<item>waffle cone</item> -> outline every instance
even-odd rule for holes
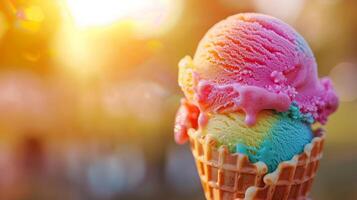
[[[202,136],[199,131],[190,130],[189,135],[192,153],[194,157],[205,195],[207,200],[229,200],[233,199],[238,200],[243,199],[248,200],[279,200],[296,199],[303,200],[307,199],[312,186],[312,183],[317,171],[319,165],[319,161],[322,156],[322,151],[325,136],[321,130],[315,132],[315,136],[311,142],[305,146],[304,150],[301,154],[293,156],[292,160],[281,162],[275,171],[271,173],[267,173],[268,171],[267,167],[263,162],[251,163],[246,155],[238,153],[231,154],[225,146],[216,147],[217,145],[215,139],[207,136]]]

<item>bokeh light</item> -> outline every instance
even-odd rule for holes
[[[48,94],[40,79],[34,75],[30,73],[4,73],[0,75],[0,111],[5,115],[1,116],[8,118],[11,116],[15,117],[11,120],[14,120],[20,116],[26,116],[32,118],[36,116],[39,117],[45,114],[49,109],[49,103]]]
[[[160,85],[156,83],[148,81],[133,81],[131,82],[123,83],[117,86],[110,87],[104,91],[103,100],[103,104],[106,111],[111,114],[120,116],[131,114],[135,116],[139,119],[150,122],[159,120],[162,116],[162,103],[164,99],[168,96],[168,92]]]
[[[0,43],[1,41],[1,40],[5,33],[7,32],[8,28],[8,23],[3,12],[0,11],[0,25],[1,23],[0,30]]]
[[[290,1],[274,0],[269,1],[263,0],[254,0],[254,2],[258,11],[267,14],[272,15],[281,19],[288,22],[294,22],[297,18],[302,10],[304,6],[305,0],[288,0]]]
[[[57,35],[57,36],[54,40],[54,49],[58,65],[60,71],[66,71],[70,73],[68,74],[73,74],[81,76],[89,76],[94,74],[98,72],[98,64],[101,60],[100,53],[96,54],[95,48],[88,38],[88,35],[77,31],[76,30],[70,31],[70,28],[66,29],[64,26]]]
[[[34,33],[38,31],[41,27],[43,21],[45,17],[43,11],[41,7],[37,6],[30,6],[23,8],[19,8],[16,13],[17,18],[16,25],[17,26],[22,29],[29,32]]]
[[[330,73],[330,77],[333,79],[335,88],[342,102],[343,101],[349,102],[357,100],[357,65],[353,63],[346,62],[342,62],[337,65],[332,69]]]

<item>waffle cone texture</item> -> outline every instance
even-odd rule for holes
[[[192,153],[194,157],[205,195],[207,200],[274,200],[302,200],[309,199],[308,196],[321,159],[325,136],[322,130],[315,131],[315,136],[311,142],[305,146],[304,151],[298,155],[295,155],[291,160],[287,161],[281,162],[275,171],[271,173],[267,173],[268,171],[267,167],[263,162],[251,163],[246,155],[238,153],[231,154],[225,146],[216,147],[217,143],[214,139],[207,136],[202,136],[199,131],[191,129],[189,135]]]

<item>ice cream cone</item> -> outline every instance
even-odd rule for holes
[[[189,130],[189,136],[191,147],[205,195],[207,200],[220,200],[241,199],[266,200],[307,199],[315,176],[319,165],[319,161],[322,156],[323,145],[325,136],[321,130],[315,132],[315,136],[311,143],[307,144],[301,154],[294,156],[291,160],[282,162],[274,172],[268,174],[267,166],[263,162],[251,163],[246,155],[237,153],[231,154],[225,146],[216,147],[216,141],[212,138],[201,135],[199,131]]]

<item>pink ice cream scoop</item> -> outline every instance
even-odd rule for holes
[[[338,105],[338,100],[332,88],[331,83],[327,78],[319,80],[317,73],[317,65],[312,52],[305,40],[294,30],[288,25],[278,19],[265,15],[253,14],[240,14],[232,16],[220,22],[211,28],[200,42],[194,58],[195,71],[197,78],[197,101],[206,109],[222,110],[231,108],[236,109],[241,108],[254,120],[254,114],[263,109],[288,110],[291,101],[295,101],[303,113],[311,113],[315,120],[325,124],[327,116],[336,110]],[[266,105],[257,104],[250,98],[264,99]],[[251,90],[252,95],[247,95]],[[278,98],[280,103],[275,103]],[[245,99],[250,100],[246,103]]]
[[[268,109],[282,112],[288,110],[290,105],[295,102],[302,113],[311,115],[314,121],[326,124],[327,117],[338,108],[338,99],[332,87],[331,81],[327,78],[318,79],[317,66],[313,53],[304,39],[292,28],[281,20],[266,15],[251,13],[244,13],[232,16],[216,24],[208,31],[200,42],[190,67],[181,66],[179,83],[184,92],[187,99],[199,108],[201,114],[208,113],[220,113],[242,111],[246,114],[246,124],[255,125],[257,115],[260,111]],[[184,61],[180,65],[188,65]]]

